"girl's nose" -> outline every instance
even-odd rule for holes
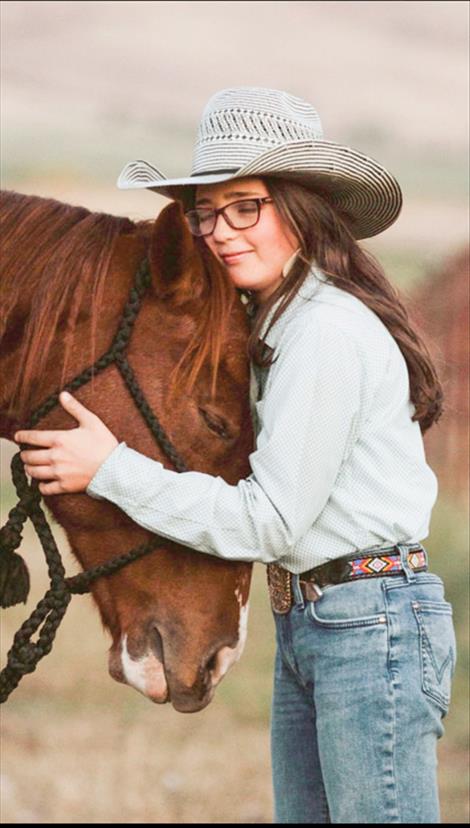
[[[222,213],[217,216],[216,224],[212,235],[215,241],[219,241],[222,242],[228,239],[234,238],[238,231],[234,230],[228,223]]]

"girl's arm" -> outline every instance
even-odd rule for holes
[[[228,484],[222,478],[199,472],[177,473],[133,450],[124,443],[119,444],[100,467],[88,486],[88,495],[112,501],[140,525],[162,536],[204,552],[236,561],[259,561],[267,563],[281,559],[310,528],[326,504],[341,466],[356,438],[361,392],[361,370],[356,348],[343,333],[320,321],[302,326],[288,326],[278,358],[271,367],[266,394],[260,406],[261,427],[256,449],[250,456],[252,474],[235,485]]]

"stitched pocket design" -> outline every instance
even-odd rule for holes
[[[423,691],[438,704],[444,714],[448,711],[451,694],[451,681],[455,669],[456,653],[455,635],[452,617],[452,606],[447,602],[415,601],[412,605],[419,631],[422,687]]]

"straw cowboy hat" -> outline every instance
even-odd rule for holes
[[[364,239],[382,232],[396,220],[402,205],[401,189],[394,177],[375,160],[351,148],[324,139],[319,115],[311,104],[284,91],[254,87],[237,87],[221,90],[210,99],[203,112],[195,143],[192,169],[189,177],[169,179],[152,164],[143,160],[129,162],[120,174],[117,185],[121,189],[145,188],[186,203],[198,184],[212,184],[242,177],[274,176],[296,181],[313,190],[318,189],[344,216],[356,239]]]

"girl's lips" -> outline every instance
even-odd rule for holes
[[[241,251],[241,252],[234,254],[223,255],[222,258],[225,264],[229,264],[236,263],[244,256],[251,252],[252,251]]]

